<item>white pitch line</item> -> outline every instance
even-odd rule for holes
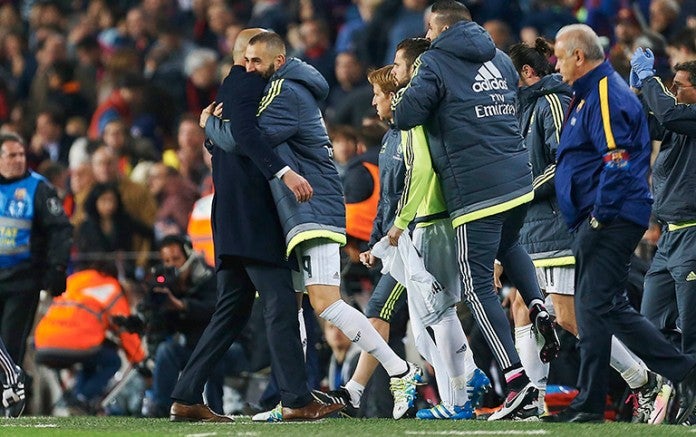
[[[58,424],[21,424],[3,423],[5,424],[0,424],[0,427],[10,427],[31,428],[58,428]]]
[[[502,430],[496,431],[482,430],[460,431],[453,430],[447,431],[406,431],[405,434],[410,435],[482,435],[544,435],[548,433],[548,431],[539,429],[541,430]]]
[[[250,432],[246,431],[248,432],[225,433],[223,435],[246,436],[252,437],[257,436],[260,434],[256,432]],[[218,434],[217,432],[212,432],[210,433],[202,433],[188,434],[184,437],[207,437],[219,435]]]

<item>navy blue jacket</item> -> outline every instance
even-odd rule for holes
[[[668,92],[657,76],[643,81],[643,97],[664,130],[661,147],[653,167],[652,184],[655,201],[653,213],[662,223],[677,224],[696,221],[696,105],[688,104],[678,104],[673,95]]]
[[[568,85],[562,82],[560,75],[553,74],[542,77],[535,85],[520,88],[518,113],[521,129],[525,139],[525,144],[529,151],[533,177],[534,199],[530,204],[520,236],[520,241],[532,258],[537,267],[570,265],[574,263],[571,250],[572,237],[561,216],[556,198],[554,180],[556,164],[555,160],[564,116],[571,98],[572,90]]]
[[[403,152],[401,145],[401,131],[392,127],[385,134],[382,140],[382,146],[379,155],[380,187],[380,199],[378,205],[376,217],[374,221],[369,246],[371,247],[387,234],[394,223],[398,204],[404,190],[406,169]]]
[[[285,236],[288,254],[302,241],[317,238],[326,238],[345,245],[345,204],[341,180],[332,159],[332,148],[319,106],[328,96],[329,88],[327,82],[315,68],[296,58],[288,58],[285,64],[275,72],[271,78],[258,110],[258,122],[268,142],[273,145],[280,144],[275,149],[280,157],[295,171],[307,179],[315,193],[310,201],[299,204],[288,188],[277,179],[271,182]]]
[[[285,237],[286,253],[290,253],[298,243],[309,239],[326,238],[345,245],[345,205],[341,181],[332,159],[332,148],[318,104],[328,96],[328,84],[318,71],[311,66],[296,58],[289,58],[285,64],[272,75],[258,106],[257,121],[263,134],[261,147],[271,146],[283,164],[278,170],[286,164],[299,174],[306,178],[313,188],[314,194],[310,202],[298,203],[294,195],[280,179],[270,177],[270,184]],[[232,130],[232,123],[242,124],[238,118],[230,118],[229,122],[210,117],[206,125],[206,134],[224,150],[246,154],[252,151],[239,150],[236,139],[239,135]],[[261,165],[276,169],[276,165],[262,161]],[[272,152],[266,150],[259,155],[266,156]]]
[[[438,174],[454,226],[502,212],[528,202],[533,198],[532,179],[528,153],[524,145],[516,116],[518,75],[509,57],[496,48],[489,34],[475,22],[462,21],[445,30],[414,63],[415,72],[411,82],[395,99],[394,118],[396,127],[401,130],[407,130],[419,125],[425,127],[434,168]]]
[[[230,126],[236,138],[240,140],[237,147],[241,154],[227,152],[218,147],[212,148],[213,177],[215,188],[212,211],[212,223],[217,266],[222,256],[234,256],[281,266],[287,265],[284,249],[284,239],[274,201],[267,181],[285,164],[276,158],[269,146],[258,140],[260,134],[256,124],[256,112],[267,82],[257,74],[247,73],[242,66],[233,66],[220,88],[216,100],[223,103],[223,117],[231,120]]]
[[[601,223],[609,223],[618,217],[643,226],[648,227],[652,201],[647,182],[651,149],[647,121],[640,102],[622,78],[614,70],[608,62],[604,62],[573,83],[574,97],[563,128],[557,155],[556,188],[559,205],[569,228],[574,229],[591,215]]]

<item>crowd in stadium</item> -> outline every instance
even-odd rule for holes
[[[413,182],[428,148],[398,150],[399,142],[424,145],[432,125],[416,118],[428,99],[415,93],[435,89],[413,80],[422,65],[415,59],[446,31],[451,35],[457,20],[434,32],[432,0],[0,0],[0,377],[4,415],[129,415],[174,418],[171,393],[216,310],[220,286],[215,281],[234,281],[223,258],[216,258],[213,180],[236,183],[234,173],[221,180],[224,141],[212,141],[214,118],[220,130],[242,107],[218,108],[210,103],[231,101],[223,83],[240,59],[233,54],[248,28],[273,30],[284,42],[283,62],[299,59],[324,78],[327,94],[317,103],[337,174],[333,183],[344,196],[345,222],[342,237],[328,236],[340,245],[339,303],[366,315],[359,320],[375,332],[375,345],[365,349],[366,328],[355,333],[341,324],[357,325],[358,316],[318,297],[305,277],[306,295],[298,294],[305,368],[301,371],[314,401],[354,417],[528,420],[573,408],[571,401],[588,381],[599,381],[609,392],[601,399],[602,411],[567,416],[563,421],[696,422],[692,406],[677,407],[666,401],[686,395],[680,381],[669,381],[614,337],[610,365],[617,371],[596,380],[582,369],[581,360],[589,360],[577,340],[589,333],[586,320],[575,322],[573,295],[551,290],[558,284],[573,283],[576,291],[586,285],[573,276],[573,263],[545,263],[528,214],[515,231],[537,268],[531,289],[525,285],[529,273],[515,267],[517,258],[495,260],[495,305],[503,305],[505,321],[490,331],[509,331],[520,355],[515,361],[504,339],[498,347],[499,332],[488,332],[489,310],[471,304],[474,295],[460,296],[447,304],[436,324],[415,313],[402,284],[383,272],[370,251],[383,239],[394,246],[410,228],[426,267],[442,284],[436,264],[457,261],[457,249],[410,224],[424,216],[417,203],[410,203],[432,180]],[[496,81],[509,64],[514,87],[503,100],[476,108],[484,131],[496,133],[487,117],[527,114],[517,133],[531,141],[531,125],[542,117],[523,90],[557,79],[543,109],[556,129],[534,141],[552,145],[548,151],[524,153],[525,166],[531,162],[535,197],[548,195],[537,188],[548,181],[552,185],[564,116],[585,103],[571,100],[577,88],[561,90],[564,52],[555,40],[564,26],[586,24],[596,35],[604,64],[614,69],[643,105],[645,135],[650,135],[645,164],[676,165],[660,163],[661,143],[683,145],[695,132],[693,115],[671,117],[660,113],[661,89],[677,103],[696,104],[696,0],[461,0],[476,27],[493,42],[504,61],[489,58]],[[688,178],[687,151],[678,167],[684,179],[657,173],[643,179],[668,183],[657,190],[653,214],[634,251],[625,281],[628,302],[684,354],[696,353],[696,324],[686,314],[693,299],[684,296],[696,278],[695,244],[679,240],[673,234],[696,223],[696,203],[668,193],[678,182],[685,196],[696,187],[696,177]],[[258,421],[290,420],[299,408],[282,407],[286,371],[280,376],[270,324],[258,297],[249,308],[249,321],[213,369],[208,369],[204,398],[214,417],[243,413]],[[445,353],[437,365],[421,347],[415,317],[429,327],[437,346],[459,343],[467,353],[461,384]],[[608,139],[607,166],[636,168],[637,154]],[[670,280],[677,297],[673,300],[643,296],[644,288],[666,287]],[[599,103],[596,129],[622,136]],[[595,209],[588,225],[597,232],[615,219]],[[453,210],[450,187],[458,182],[443,182],[444,193],[430,191],[417,196],[439,197]],[[450,154],[430,148],[434,169],[449,168]],[[385,173],[383,151],[394,145],[401,170],[391,166]],[[469,169],[467,184],[493,185],[485,172]],[[469,239],[466,231],[455,236],[448,219],[446,233],[453,246]],[[495,189],[512,191],[516,175],[511,171]],[[324,183],[307,176],[315,196],[324,196]],[[313,195],[286,182],[301,204]],[[260,100],[259,125],[274,97]],[[438,82],[448,92],[456,87],[455,75]],[[570,280],[548,267],[570,267]],[[471,164],[488,152],[483,148],[472,152]],[[451,213],[456,231],[468,223]],[[284,169],[265,176],[286,181]],[[453,273],[460,288],[461,258]],[[570,242],[557,260],[570,258]],[[696,384],[692,371],[678,377]],[[439,372],[449,373],[451,381],[438,381]],[[654,406],[665,404],[662,416],[656,417]],[[673,252],[658,252],[658,240]],[[449,131],[450,137],[479,134]],[[495,202],[517,202],[501,194]],[[652,265],[657,250],[661,270]]]

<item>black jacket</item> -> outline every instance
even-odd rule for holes
[[[252,143],[241,141],[236,145],[244,155],[226,152],[218,147],[212,148],[213,179],[215,187],[212,211],[212,223],[217,267],[221,256],[234,256],[286,267],[284,239],[274,201],[271,195],[268,180],[285,165],[281,161],[272,160],[276,155],[269,150],[265,152],[260,148],[266,145],[257,141]],[[220,88],[216,101],[224,103],[223,118],[231,120],[233,133],[236,139],[259,138],[256,121],[256,113],[266,82],[256,73],[247,73],[242,66],[233,66]]]

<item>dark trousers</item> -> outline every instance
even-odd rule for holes
[[[696,354],[696,227],[691,227],[669,232],[665,229],[658,242],[658,248],[649,270],[645,277],[644,290],[641,307],[641,312],[679,348],[685,353]]]
[[[302,407],[311,401],[311,396],[308,389],[297,316],[297,303],[289,269],[253,262],[233,257],[224,260],[217,273],[218,301],[212,318],[193,352],[172,393],[172,399],[188,404],[202,403],[202,391],[210,372],[240,334],[249,318],[257,289],[263,306],[271,357],[271,361],[281,392],[281,400],[284,406],[292,408]]]
[[[520,360],[513,341],[509,321],[502,307],[493,285],[493,274],[494,260],[499,259],[507,276],[518,289],[525,302],[529,304],[533,299],[543,300],[531,259],[519,241],[519,232],[523,224],[528,205],[524,204],[511,210],[464,224],[456,228],[459,268],[463,286],[463,296],[492,352],[499,366],[504,370],[519,366]]]
[[[121,366],[121,360],[119,356],[117,346],[106,344],[90,357],[81,361],[82,368],[77,374],[73,392],[81,401],[92,402],[100,399],[104,392],[111,378],[114,376]]]
[[[11,357],[17,365],[22,366],[26,349],[26,344],[27,338],[32,328],[39,299],[39,291],[17,290],[15,292],[0,294],[0,336],[4,342],[7,350]]]
[[[576,262],[575,310],[579,332],[579,343],[581,360],[578,381],[579,393],[570,406],[576,410],[591,413],[603,413],[609,380],[608,376],[610,359],[611,336],[614,335],[647,364],[649,368],[675,382],[681,381],[685,375],[696,363],[695,359],[682,354],[643,316],[630,305],[625,291],[632,253],[645,231],[644,227],[621,219],[617,219],[600,230],[592,230],[587,222],[582,223],[574,236],[573,251]]]
[[[184,367],[193,352],[193,348],[180,344],[175,338],[171,338],[158,345],[155,357],[152,386],[153,397],[159,411],[168,412],[171,404],[170,398],[172,390],[176,383],[180,372]],[[224,362],[219,362],[210,369],[209,376],[205,389],[207,402],[210,408],[219,414],[223,414],[223,404]]]

